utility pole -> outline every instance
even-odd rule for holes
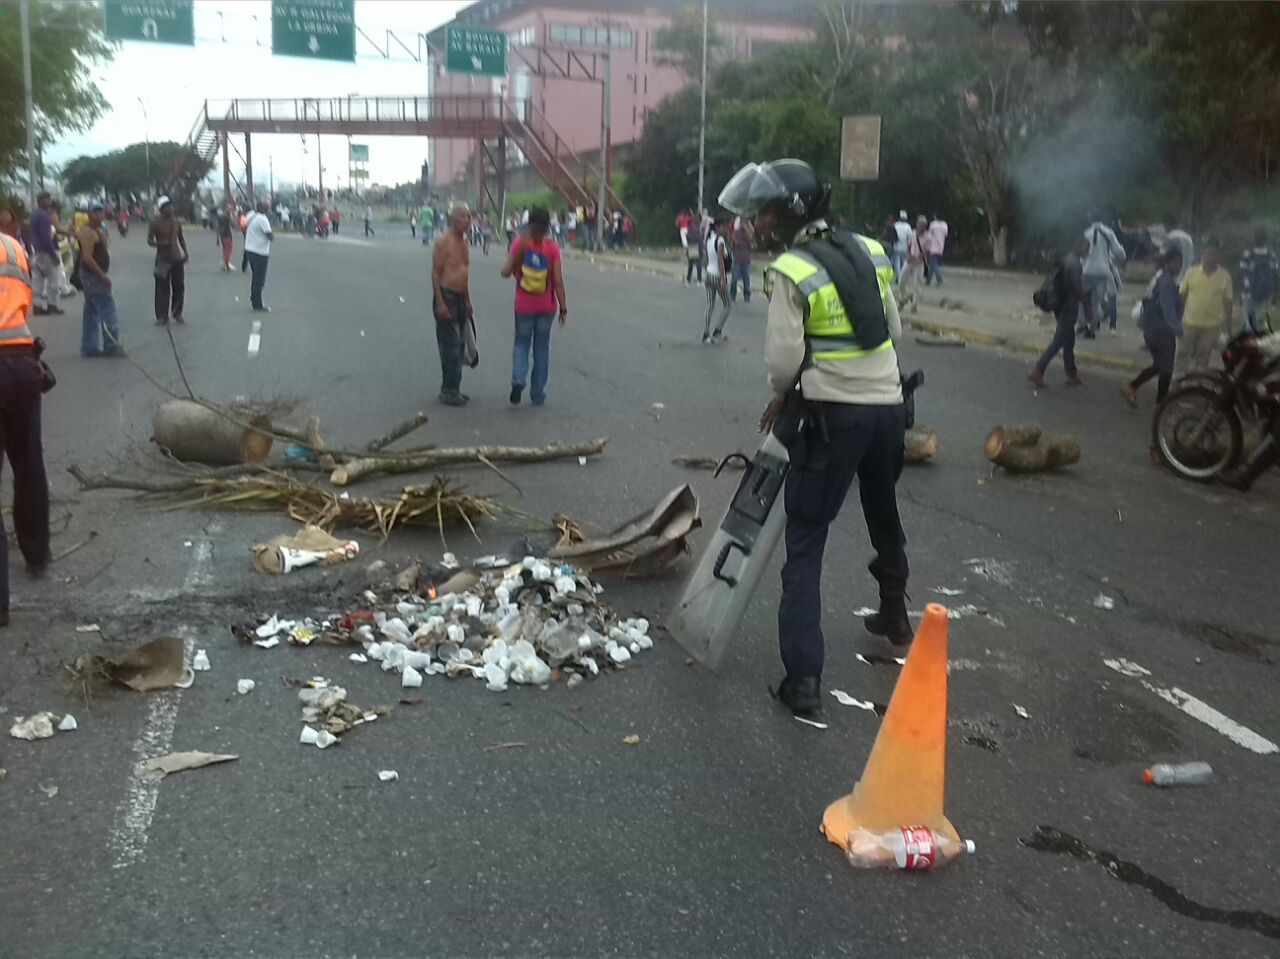
[[[701,82],[700,107],[699,153],[698,162],[697,213],[701,218],[704,206],[706,119],[707,85],[708,16],[708,1],[704,0],[703,4]]]
[[[269,154],[269,199],[274,207],[274,184],[273,161],[273,154]]]
[[[154,190],[151,175],[151,170],[149,144],[149,119],[144,101],[139,95],[136,99],[139,103],[143,113],[144,119],[144,133],[145,155],[146,175],[147,179],[148,201],[154,196]]]
[[[605,215],[606,197],[606,181],[608,177],[611,133],[612,50],[611,21],[606,21],[606,50],[604,54],[604,72],[602,86],[602,108],[600,181],[598,191],[597,212],[597,240],[599,248],[603,250],[606,225]]]
[[[324,196],[323,177],[324,168],[322,164],[321,143],[321,136],[317,131],[316,139],[317,155],[318,177],[318,189],[320,202],[323,206],[325,200]]]
[[[20,0],[20,23],[22,38],[22,51],[24,76],[26,147],[29,179],[28,188],[28,216],[36,207],[36,163],[32,69],[30,25],[30,0]]]

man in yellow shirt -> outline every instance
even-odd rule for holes
[[[1178,372],[1207,369],[1211,361],[1220,335],[1229,334],[1231,327],[1233,292],[1231,276],[1220,264],[1220,249],[1217,241],[1210,239],[1206,245],[1201,263],[1187,271],[1179,290],[1185,305],[1183,321],[1184,340],[1178,355]]]

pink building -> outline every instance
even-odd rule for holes
[[[563,56],[567,50],[579,51],[589,64],[592,54],[612,50],[612,145],[615,150],[639,139],[649,111],[667,96],[682,89],[689,81],[676,67],[659,64],[655,38],[681,8],[701,9],[687,0],[482,0],[462,11],[453,23],[506,32],[510,43],[506,79],[448,74],[444,66],[445,26],[431,33],[430,69],[431,94],[497,95],[501,91],[516,104],[526,100],[542,115],[569,151],[599,167],[602,95],[600,83],[537,75],[517,52],[522,49],[530,62],[537,63],[536,47]],[[710,52],[710,63],[745,59],[776,45],[813,39],[812,4],[786,4],[761,0],[712,0],[710,8],[722,45]],[[477,150],[473,141],[434,139],[429,144],[432,181],[440,187],[462,183],[468,162]]]

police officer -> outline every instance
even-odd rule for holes
[[[10,209],[0,208],[0,454],[6,454],[14,474],[13,518],[18,544],[33,575],[42,575],[49,565],[49,501],[41,438],[40,409],[44,377],[28,322],[33,302],[31,272],[25,250],[17,237],[18,224]],[[8,550],[0,544],[0,626],[9,625]]]
[[[823,555],[830,525],[837,517],[855,477],[875,557],[869,566],[880,587],[880,611],[866,620],[868,630],[903,647],[913,639],[904,599],[908,567],[894,486],[904,463],[905,406],[894,341],[901,336],[901,322],[892,292],[893,268],[879,242],[827,225],[830,191],[803,160],[786,159],[746,166],[731,179],[718,201],[736,214],[753,216],[759,245],[785,249],[766,270],[766,294],[770,296],[766,336],[766,363],[773,399],[761,419],[761,432],[772,430],[788,447],[792,462],[785,489],[786,549],[778,622],[780,651],[786,674],[775,695],[799,720],[822,727],[820,685],[824,659],[820,593]]]

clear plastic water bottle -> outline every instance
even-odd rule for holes
[[[972,840],[955,841],[949,835],[939,834],[925,826],[909,826],[877,834],[859,828],[850,838],[848,857],[852,865],[859,868],[896,868],[906,870],[930,870],[964,853],[973,854],[976,847]]]
[[[1143,782],[1149,785],[1165,786],[1186,785],[1200,785],[1212,782],[1213,772],[1211,766],[1204,762],[1190,762],[1178,764],[1155,764],[1143,772]]]

